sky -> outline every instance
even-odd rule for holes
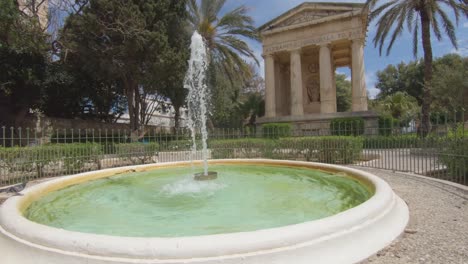
[[[385,53],[380,57],[378,49],[374,47],[372,40],[376,32],[375,24],[370,24],[364,54],[365,58],[366,74],[366,80],[369,97],[374,98],[377,94],[379,89],[375,89],[376,78],[376,74],[379,70],[383,70],[388,64],[397,64],[401,62],[408,62],[414,60],[412,49],[412,36],[407,30],[399,37],[388,57]],[[258,27],[306,1],[302,0],[228,0],[222,12],[231,10],[241,5],[247,6],[254,21],[256,26]],[[434,37],[432,43],[434,57],[439,57],[449,53],[458,53],[464,56],[468,56],[468,21],[463,17],[458,25],[456,32],[459,49],[455,50],[448,38],[444,38],[439,43]],[[262,44],[254,41],[247,41],[261,62],[260,71],[263,76],[264,68],[263,60],[261,56],[262,52]],[[336,72],[346,74],[349,79],[350,73],[349,68],[339,68]],[[357,0],[350,1],[342,0],[338,1],[328,0],[322,0],[316,2],[366,2]],[[423,57],[422,46],[419,50],[418,58]],[[449,12],[453,22],[455,23],[452,12]]]

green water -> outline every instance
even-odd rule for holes
[[[192,236],[258,230],[294,224],[327,217],[356,206],[367,200],[373,193],[355,179],[320,171],[302,168],[256,165],[212,165],[209,170],[218,172],[218,179],[213,181],[199,182],[191,180],[192,168],[166,168],[147,172],[126,174],[76,185],[48,194],[30,205],[24,214],[28,219],[42,224],[73,231],[121,236],[150,237],[165,237]]]

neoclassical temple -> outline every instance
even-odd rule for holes
[[[258,121],[262,123],[280,121],[299,122],[330,119],[337,117],[362,115],[367,116],[371,115],[367,110],[367,95],[365,77],[364,54],[364,46],[368,23],[368,11],[363,9],[364,4],[346,3],[303,3],[260,27],[263,43],[263,55],[265,60],[266,104],[266,116]],[[337,113],[335,72],[338,67],[350,67],[352,78],[352,113]]]

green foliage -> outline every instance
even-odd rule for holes
[[[363,144],[363,139],[359,137],[339,136],[323,136],[319,137],[300,137],[280,139],[282,148],[289,149],[287,148],[292,148],[297,152],[296,156],[301,156],[308,161],[314,161],[335,164],[350,164],[358,160],[361,155]],[[289,152],[283,152],[288,156]]]
[[[197,30],[203,37],[211,54],[212,63],[221,69],[224,75],[229,76],[229,80],[238,79],[242,79],[249,75],[249,66],[241,56],[249,57],[258,63],[257,59],[253,51],[245,41],[247,39],[258,40],[259,38],[253,19],[248,14],[248,8],[243,5],[226,12],[221,12],[226,2],[225,0],[188,0],[188,7],[189,13],[188,20],[193,30]]]
[[[364,149],[387,149],[408,148],[412,148],[420,146],[423,142],[421,138],[416,136],[414,133],[410,135],[388,136],[385,135],[368,137],[364,137]]]
[[[160,142],[161,150],[162,151],[191,151],[192,149],[193,144],[191,140],[187,139],[179,139],[181,140],[162,141]],[[196,140],[197,150],[201,150],[202,148],[202,141],[198,139]]]
[[[430,127],[430,122],[429,117],[432,97],[433,73],[433,59],[431,31],[437,40],[441,41],[444,32],[454,47],[459,48],[455,31],[455,26],[447,11],[449,10],[453,12],[458,23],[461,17],[468,17],[468,10],[466,6],[466,0],[460,0],[450,1],[442,0],[422,1],[418,0],[404,1],[392,1],[366,0],[365,9],[370,9],[370,13],[369,20],[373,22],[375,19],[377,28],[375,36],[373,40],[374,46],[379,47],[380,55],[384,46],[387,41],[387,54],[388,56],[397,38],[401,36],[406,27],[413,34],[412,41],[413,53],[415,57],[417,56],[419,44],[422,44],[424,51],[424,78],[422,96],[422,101],[421,133],[424,137],[429,133]],[[422,43],[418,43],[420,39]]]
[[[67,144],[59,144],[47,145],[46,148],[48,148],[58,156],[54,158],[62,159],[66,172],[78,172],[85,168],[86,163],[92,163],[100,167],[100,160],[102,152],[102,146],[97,143],[69,143]]]
[[[61,38],[64,48],[62,57],[73,60],[93,79],[105,83],[106,87],[114,88],[116,93],[120,92],[127,98],[127,107],[130,119],[130,127],[133,132],[141,130],[141,116],[146,114],[145,101],[148,96],[161,93],[180,103],[181,99],[168,91],[177,87],[183,98],[182,77],[185,72],[189,37],[183,26],[183,22],[186,17],[186,1],[159,0],[155,1],[97,0],[92,0],[83,10],[82,14],[70,16],[65,23],[67,30],[62,32]]]
[[[448,54],[434,61],[433,96],[433,108],[442,112],[451,112],[456,111],[460,112],[468,110],[466,106],[468,103],[468,77],[468,57],[462,57],[457,54]]]
[[[122,143],[114,145],[115,153],[119,157],[124,159],[134,164],[145,164],[151,162],[156,162],[152,159],[158,154],[159,150],[159,144],[155,142],[147,143],[135,142],[137,143]]]
[[[213,140],[209,144],[209,149],[210,147],[212,157],[215,159],[240,158],[258,158],[262,157],[267,158],[272,158],[275,145],[277,141],[269,139],[246,138],[244,139]]]
[[[403,62],[396,65],[389,65],[383,70],[377,72],[377,79],[376,88],[380,90],[377,99],[381,100],[398,92],[403,92],[415,98],[418,102],[418,104],[422,104],[422,98],[424,71],[424,64],[420,61],[412,61],[407,64]]]
[[[461,132],[456,132],[449,135],[448,141],[444,143],[444,150],[439,156],[442,163],[446,165],[448,174],[452,179],[460,178],[468,176],[468,138]]]
[[[344,74],[336,74],[336,83],[337,111],[340,112],[346,112],[351,110],[352,98],[352,93],[351,91],[352,85],[350,81],[346,79],[348,77]]]
[[[291,136],[292,126],[291,124],[287,123],[268,123],[262,125],[262,133],[263,137],[268,138],[276,138],[287,137]]]
[[[102,148],[100,144],[94,143],[71,143],[67,144],[51,144],[28,147],[22,147],[0,148],[0,158],[4,163],[9,171],[13,172],[13,171],[25,173],[35,171],[38,178],[43,176],[45,167],[53,163],[56,164],[63,164],[63,169],[68,173],[79,172],[86,168],[86,164],[91,164],[94,166],[100,167],[100,156],[102,153]]]
[[[380,99],[375,102],[373,107],[380,115],[393,117],[395,119],[399,120],[400,125],[404,126],[408,124],[411,120],[415,119],[420,110],[416,99],[404,92],[397,92],[387,96]]]
[[[230,158],[262,158],[285,159],[301,159],[309,161],[342,164],[349,164],[357,161],[360,157],[362,151],[363,139],[359,137],[342,137],[327,136],[323,137],[291,137],[275,139],[264,139],[250,138],[242,139],[220,140],[210,141],[210,147],[213,158],[217,159]]]
[[[46,53],[47,49],[46,35],[41,28],[38,20],[20,11],[17,5],[16,1],[6,0],[0,1],[0,106],[0,120],[13,124],[20,125],[30,108],[36,107],[39,99],[41,85],[45,77],[45,69],[47,57]]]
[[[378,117],[378,129],[379,135],[385,136],[389,136],[392,135],[393,131],[394,128],[397,127],[399,122],[391,116],[387,115],[382,115]]]
[[[434,60],[433,85],[432,91],[433,95],[432,102],[432,107],[435,111],[444,112],[462,111],[464,106],[468,100],[468,84],[465,77],[468,73],[468,58],[455,54],[448,54]],[[377,79],[376,88],[380,90],[377,100],[377,105],[376,110],[379,111],[379,104],[398,93],[404,93],[416,99],[420,106],[422,103],[422,97],[424,78],[424,60],[412,61],[407,64],[403,62],[397,65],[389,65],[384,70],[377,72]]]
[[[330,125],[330,131],[332,135],[339,136],[358,136],[363,134],[364,132],[364,128],[365,122],[363,118],[359,117],[352,117],[348,118],[338,118],[331,120]]]

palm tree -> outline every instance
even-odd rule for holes
[[[401,35],[404,29],[405,25],[413,35],[413,53],[415,57],[417,56],[419,31],[421,31],[421,37],[424,54],[424,83],[422,109],[421,131],[423,136],[427,135],[430,129],[429,116],[431,101],[431,93],[433,69],[432,65],[433,61],[433,57],[431,41],[431,29],[438,41],[442,39],[441,27],[449,38],[454,47],[458,48],[454,25],[444,8],[447,7],[454,12],[457,25],[461,16],[468,17],[468,0],[395,0],[385,1],[381,6],[376,6],[379,0],[366,0],[366,8],[371,10],[369,21],[378,18],[377,25],[377,32],[373,40],[375,47],[379,46],[380,55],[386,40],[390,38],[387,48],[387,57],[397,38]]]
[[[189,21],[194,30],[196,30],[203,36],[210,51],[211,61],[225,73],[231,80],[236,77],[240,77],[249,76],[250,72],[249,65],[241,58],[244,56],[253,59],[258,65],[258,60],[244,39],[249,39],[258,40],[259,36],[253,23],[253,19],[247,15],[248,9],[244,6],[240,6],[220,17],[220,12],[227,0],[188,0]]]

